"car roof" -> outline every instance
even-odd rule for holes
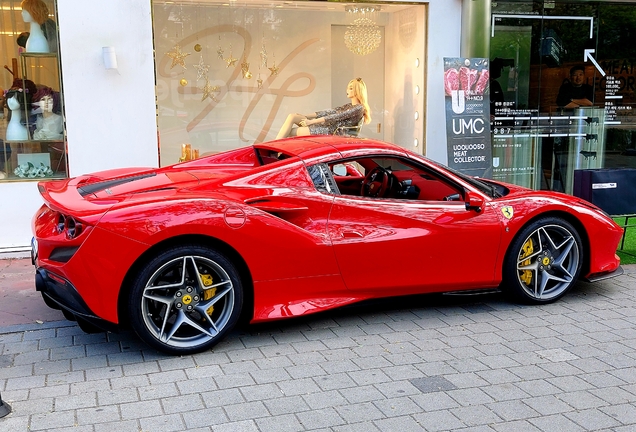
[[[404,153],[404,149],[396,145],[371,139],[334,136],[318,136],[296,137],[254,144],[254,148],[270,150],[287,154],[291,156],[296,156],[302,159],[307,159],[337,152],[341,153],[359,149],[364,149],[368,151],[379,150],[393,150],[399,153]]]

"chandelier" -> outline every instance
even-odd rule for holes
[[[344,39],[345,45],[352,53],[363,56],[372,53],[379,47],[381,40],[381,32],[379,26],[368,16],[380,10],[380,6],[369,6],[349,5],[344,8],[347,12],[359,17],[354,19],[352,25],[348,26],[345,32]]]

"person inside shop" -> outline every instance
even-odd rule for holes
[[[561,108],[566,109],[573,109],[581,107],[588,107],[593,105],[593,89],[591,85],[585,83],[585,67],[582,65],[576,65],[570,69],[570,79],[565,81],[561,86],[555,103]]]
[[[514,67],[514,59],[507,59],[496,57],[491,61],[490,66],[489,86],[490,90],[490,116],[492,121],[497,112],[495,111],[503,109],[502,105],[505,101],[503,88],[502,87],[498,80],[501,76],[504,67]]]
[[[346,93],[351,102],[342,106],[305,115],[301,114],[290,114],[287,118],[277,135],[276,139],[293,136],[322,135],[333,135],[339,127],[354,127],[359,125],[362,120],[366,124],[371,122],[370,109],[367,99],[367,88],[362,78],[355,78],[348,83]]]

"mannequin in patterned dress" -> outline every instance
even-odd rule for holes
[[[345,126],[357,126],[362,118],[367,125],[371,121],[370,110],[367,100],[367,91],[366,86],[361,78],[357,78],[350,81],[347,87],[347,96],[350,100],[350,103],[336,108],[317,112],[306,115],[298,114],[290,114],[281,128],[276,139],[293,136],[322,135],[332,135],[338,127]]]

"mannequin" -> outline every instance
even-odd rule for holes
[[[44,95],[38,102],[34,102],[33,105],[38,105],[39,109],[34,111],[38,113],[36,120],[36,129],[33,134],[33,138],[37,140],[63,140],[63,123],[62,116],[53,112],[53,97],[49,95]]]
[[[48,18],[48,8],[42,0],[22,0],[21,4],[23,21],[30,24],[30,34],[26,44],[26,52],[35,53],[49,53],[49,44],[42,29],[41,25],[45,23]]]
[[[18,92],[7,93],[7,105],[11,112],[11,118],[6,130],[6,141],[24,141],[29,140],[29,135],[26,127],[21,123],[23,110],[21,108],[20,101],[18,100],[19,94]]]
[[[366,125],[371,121],[366,85],[360,77],[349,81],[346,91],[347,98],[350,98],[350,103],[333,109],[325,110],[305,115],[299,114],[290,114],[287,118],[277,135],[276,139],[292,136],[323,135],[333,135],[338,128],[342,126],[348,127],[357,126],[362,119]]]

